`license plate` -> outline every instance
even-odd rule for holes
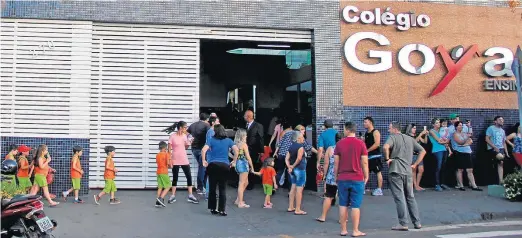
[[[48,217],[44,217],[44,218],[37,220],[36,222],[42,232],[45,232],[52,228],[53,228],[53,224],[49,218]]]

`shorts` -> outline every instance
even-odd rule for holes
[[[167,175],[169,174],[158,174],[157,176],[157,180],[158,188],[161,189],[167,189],[172,187],[172,184],[169,176]]]
[[[339,206],[349,207],[354,208],[360,208],[363,198],[364,190],[365,186],[364,181],[338,181],[337,184],[338,188]]]
[[[418,155],[413,155],[412,161],[412,165],[417,161],[418,157]],[[420,162],[418,166],[423,166],[424,160]]]
[[[241,159],[237,159],[236,162],[235,169],[237,173],[244,173],[249,172],[249,168],[248,161],[246,159],[242,158]]]
[[[455,155],[454,158],[456,159],[456,163],[457,169],[469,169],[473,168],[472,158],[471,157],[471,153],[462,153],[455,151]]]
[[[378,158],[369,159],[369,171],[372,172],[376,173],[380,173],[382,169],[382,157],[378,157]]]
[[[295,184],[298,187],[304,187],[306,183],[306,171],[307,170],[294,168],[292,172],[291,174],[290,172],[290,178],[291,184]]]
[[[500,160],[496,158],[497,153],[498,154],[495,150],[491,149],[489,150],[488,151],[493,161],[495,161],[500,164],[503,160]],[[501,154],[505,155],[505,150],[503,149],[499,149],[499,153],[503,153]],[[504,159],[505,161],[505,158]]]
[[[34,183],[40,187],[46,187],[48,186],[47,181],[47,180],[46,176],[45,176],[41,174],[35,174],[34,179]]]
[[[24,190],[28,188],[32,187],[32,184],[29,177],[18,177],[18,184],[19,188],[24,189]]]
[[[273,186],[268,184],[263,184],[263,188],[265,196],[266,195],[271,196],[273,192]]]
[[[80,190],[81,184],[81,179],[79,178],[74,178],[70,179],[72,180],[72,186],[74,190]]]
[[[117,190],[115,183],[113,179],[105,179],[105,186],[103,190],[104,193],[107,193],[116,192]]]
[[[325,186],[326,190],[324,196],[328,198],[334,198],[336,197],[338,188],[337,185],[333,185],[327,184]]]

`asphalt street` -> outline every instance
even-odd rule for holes
[[[178,191],[176,203],[170,204],[165,208],[154,208],[155,191],[118,191],[117,195],[123,203],[117,205],[109,205],[107,197],[103,198],[101,205],[94,205],[92,195],[99,191],[91,191],[90,195],[84,197],[85,204],[62,203],[56,208],[44,208],[47,214],[60,223],[54,233],[56,237],[207,237],[339,237],[338,210],[335,206],[329,214],[325,223],[319,223],[314,220],[320,213],[322,199],[311,192],[306,192],[303,206],[308,215],[298,216],[286,212],[288,202],[286,192],[279,192],[273,197],[274,209],[262,209],[263,197],[261,188],[246,192],[246,202],[252,207],[240,209],[232,205],[235,198],[235,190],[229,188],[227,195],[227,217],[217,217],[209,214],[205,200],[198,204],[189,204],[186,200],[187,191]],[[426,237],[457,238],[462,236],[439,236],[454,234],[491,231],[522,231],[521,222],[496,227],[486,226],[453,228],[453,224],[485,222],[481,219],[481,213],[501,214],[505,212],[522,212],[522,205],[497,198],[488,197],[486,192],[458,191],[448,191],[442,192],[426,191],[416,195],[424,227],[421,231],[393,232],[388,229],[397,223],[395,207],[389,191],[385,191],[385,196],[379,197],[365,196],[362,207],[361,230],[367,233],[369,237]],[[480,237],[495,237],[493,233],[486,236],[463,236],[463,238]],[[517,232],[514,237],[522,237]]]

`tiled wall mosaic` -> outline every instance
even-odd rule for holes
[[[486,154],[485,134],[486,128],[493,124],[493,118],[498,115],[503,116],[505,120],[504,128],[507,134],[514,130],[513,125],[519,121],[518,114],[518,110],[484,109],[466,109],[446,108],[442,109],[432,108],[407,108],[375,107],[345,107],[343,111],[344,115],[342,121],[338,121],[337,125],[340,131],[342,131],[342,125],[347,121],[352,121],[357,123],[359,132],[364,133],[363,122],[363,118],[367,116],[372,116],[375,121],[376,129],[380,130],[382,137],[382,144],[388,135],[388,126],[391,121],[396,121],[401,122],[404,131],[407,124],[414,122],[421,131],[423,126],[431,127],[431,118],[438,118],[447,119],[451,113],[456,113],[460,115],[461,122],[467,119],[471,120],[472,126],[474,133],[473,138],[474,144],[472,145],[476,179],[479,185],[493,184],[497,182],[496,175],[496,170],[492,167],[491,160]],[[435,160],[429,153],[425,159],[425,172],[421,185],[428,187],[434,186],[435,169]],[[455,179],[452,167],[451,159],[449,159],[449,168],[450,172],[447,173],[447,180],[449,184],[454,184]],[[505,168],[505,174],[512,172],[515,165],[513,161],[506,161]],[[376,188],[376,177],[373,173],[370,178],[370,182],[368,186],[371,188]],[[385,181],[387,181],[387,166],[384,166],[384,173]],[[425,145],[425,148],[429,151],[429,147]],[[387,188],[387,182],[385,183],[385,188]]]
[[[83,154],[80,161],[84,171],[84,175],[81,180],[81,186],[80,195],[84,195],[88,193],[89,189],[88,183],[89,171],[89,139],[67,138],[52,138],[30,137],[7,137],[1,136],[1,142],[0,153],[3,157],[7,152],[9,145],[13,144],[18,145],[24,144],[32,148],[38,148],[39,145],[44,144],[48,146],[49,153],[52,159],[49,165],[57,171],[54,177],[54,181],[50,186],[50,192],[60,197],[61,192],[71,188],[70,167],[71,163],[72,151],[73,146],[77,145],[83,147]]]

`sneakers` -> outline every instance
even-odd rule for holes
[[[70,194],[66,191],[64,191],[63,193],[62,191],[63,200],[66,201],[67,201],[67,196]]]
[[[166,207],[165,202],[164,204],[164,199],[162,198],[157,198],[156,201],[156,205],[154,206],[159,207]]]
[[[81,199],[79,198],[77,199],[75,199],[74,202],[76,204],[81,204],[85,202]]]
[[[94,201],[97,205],[101,205],[100,204],[99,202],[100,198],[98,195],[94,195]]]
[[[168,203],[171,204],[175,202],[176,202],[176,197],[173,195],[172,194],[168,200]]]
[[[440,192],[441,191],[443,190],[441,186],[440,185],[436,185],[435,190],[436,191]]]
[[[372,192],[372,196],[383,196],[383,192],[382,189],[378,188],[376,189]]]
[[[206,193],[205,188],[201,189],[197,189],[196,191],[198,195],[202,195]]]
[[[110,204],[113,205],[120,204],[121,203],[119,199],[117,198],[112,199],[110,200]]]
[[[199,202],[197,198],[192,195],[189,195],[188,199],[187,197],[187,202],[194,203],[194,204],[198,204]]]

